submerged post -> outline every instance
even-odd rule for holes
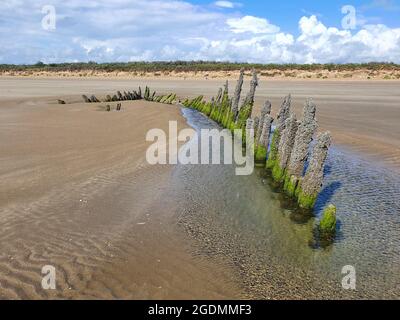
[[[336,208],[334,205],[330,204],[324,211],[321,219],[319,223],[319,229],[323,236],[331,236],[335,234],[337,222],[336,213]]]

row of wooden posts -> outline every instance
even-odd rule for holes
[[[228,81],[210,101],[205,101],[203,95],[193,99],[187,99],[181,104],[185,107],[196,109],[229,130],[242,129],[243,139],[245,143],[245,132],[251,130],[255,132],[254,147],[255,163],[271,172],[273,179],[280,184],[285,192],[296,200],[301,208],[308,209],[313,209],[321,189],[324,175],[324,168],[331,142],[331,136],[329,132],[324,132],[318,135],[314,144],[313,142],[318,126],[316,119],[316,104],[309,98],[305,103],[301,120],[298,120],[292,108],[291,94],[285,97],[275,118],[271,114],[271,104],[268,100],[263,104],[260,115],[253,116],[253,112],[256,89],[259,83],[257,73],[253,71],[249,91],[243,100],[241,97],[244,80],[244,73],[242,69],[232,97],[229,96]],[[107,95],[104,102],[132,100],[143,100],[169,104],[173,104],[178,101],[176,94],[158,95],[147,86],[143,94],[141,88],[137,91],[123,93],[119,91],[113,96]],[[336,226],[336,207],[330,204],[325,210],[319,226],[322,232],[335,232]],[[83,95],[82,97],[86,103],[101,102],[95,95],[89,96]]]
[[[89,97],[86,95],[81,95],[85,103],[113,102],[118,101],[128,101],[141,100],[143,99],[147,101],[154,102],[164,103],[168,104],[172,104],[176,102],[177,96],[176,94],[172,93],[165,95],[156,95],[156,91],[151,91],[149,87],[146,86],[143,95],[141,87],[136,91],[136,90],[121,93],[121,91],[117,91],[117,93],[113,95],[106,95],[105,99],[101,102],[94,94]]]
[[[310,98],[305,102],[302,119],[298,120],[293,110],[290,95],[286,96],[275,118],[271,114],[271,103],[267,100],[262,107],[260,114],[253,116],[254,101],[258,80],[257,73],[253,71],[249,91],[241,103],[241,95],[244,79],[244,73],[242,69],[232,97],[229,96],[228,81],[218,92],[216,97],[207,102],[202,95],[192,100],[185,100],[182,105],[199,111],[229,130],[242,129],[243,141],[245,141],[245,132],[252,129],[255,133],[254,151],[256,164],[270,171],[274,180],[280,184],[285,192],[296,200],[301,208],[308,209],[313,209],[323,184],[324,168],[331,142],[331,136],[329,132],[324,132],[318,135],[315,144],[313,142],[318,126],[316,119],[316,106]],[[336,207],[330,204],[326,209],[320,222],[320,230],[328,232],[334,232],[336,228]]]

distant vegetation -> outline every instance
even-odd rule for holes
[[[236,71],[242,68],[246,70],[256,69],[260,71],[267,70],[274,70],[287,71],[292,70],[315,71],[323,70],[334,71],[352,71],[361,69],[365,69],[373,71],[386,70],[400,70],[400,65],[392,63],[376,63],[378,62],[359,64],[260,64],[238,63],[218,62],[196,61],[177,61],[173,62],[139,62],[117,63],[98,63],[94,62],[82,63],[72,63],[46,64],[41,62],[31,65],[22,65],[0,64],[0,72],[13,71],[48,71],[52,72],[67,71],[77,71],[88,70],[106,72],[126,71],[127,72],[180,72],[213,71]]]

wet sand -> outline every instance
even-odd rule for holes
[[[213,264],[191,253],[189,240],[176,228],[177,220],[174,200],[165,197],[172,166],[148,166],[145,161],[145,152],[149,144],[145,141],[147,130],[154,128],[168,129],[168,120],[177,120],[179,128],[187,127],[178,107],[144,102],[123,102],[122,112],[99,111],[97,106],[80,103],[68,105],[55,105],[53,99],[29,98],[25,97],[0,102],[0,216],[2,249],[0,255],[0,298],[38,299],[47,298],[197,299],[220,299],[241,297],[240,291],[225,274],[227,268]],[[52,264],[56,269],[57,290],[42,290],[41,285],[41,267]]]
[[[273,105],[273,113],[276,113],[285,95],[291,92],[296,112],[300,117],[303,104],[308,97],[313,98],[318,107],[318,118],[320,125],[320,130],[330,130],[333,134],[334,142],[348,147],[357,152],[390,166],[399,171],[400,167],[400,127],[398,123],[400,116],[400,81],[363,81],[343,80],[339,81],[323,80],[283,80],[272,79],[260,81],[256,96],[256,113],[265,100],[269,99]],[[204,94],[208,97],[216,95],[218,87],[223,85],[224,81],[212,79],[208,80],[194,79],[147,79],[139,80],[81,79],[51,79],[47,78],[39,79],[0,77],[0,99],[15,98],[26,96],[52,96],[57,97],[61,95],[89,94],[93,93],[102,95],[124,89],[131,90],[140,85],[148,85],[161,93],[175,92],[183,98],[196,96]],[[229,89],[233,92],[236,81],[231,79]],[[248,80],[244,85],[244,90],[248,89]]]

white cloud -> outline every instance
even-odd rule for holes
[[[231,9],[235,7],[236,6],[235,3],[228,1],[216,1],[214,4],[218,7],[225,8],[229,8]]]
[[[276,26],[269,23],[267,19],[250,16],[243,16],[245,17],[227,19],[226,23],[227,23],[233,33],[243,33],[248,32],[257,34],[268,33],[274,33],[279,32],[279,27]]]
[[[53,0],[57,13],[57,29],[53,32],[47,32],[41,28],[41,8],[48,0],[29,1],[11,0],[0,11],[0,62],[5,63],[34,63],[40,60],[47,63],[69,61],[99,61],[172,60],[222,60],[270,63],[306,63],[390,61],[400,63],[400,28],[390,28],[382,24],[365,24],[356,31],[343,30],[327,26],[314,15],[302,17],[299,21],[299,33],[295,34],[282,32],[278,26],[272,24],[265,18],[250,16],[241,16],[237,13],[229,13],[176,0],[90,0],[83,2],[76,0]]]

